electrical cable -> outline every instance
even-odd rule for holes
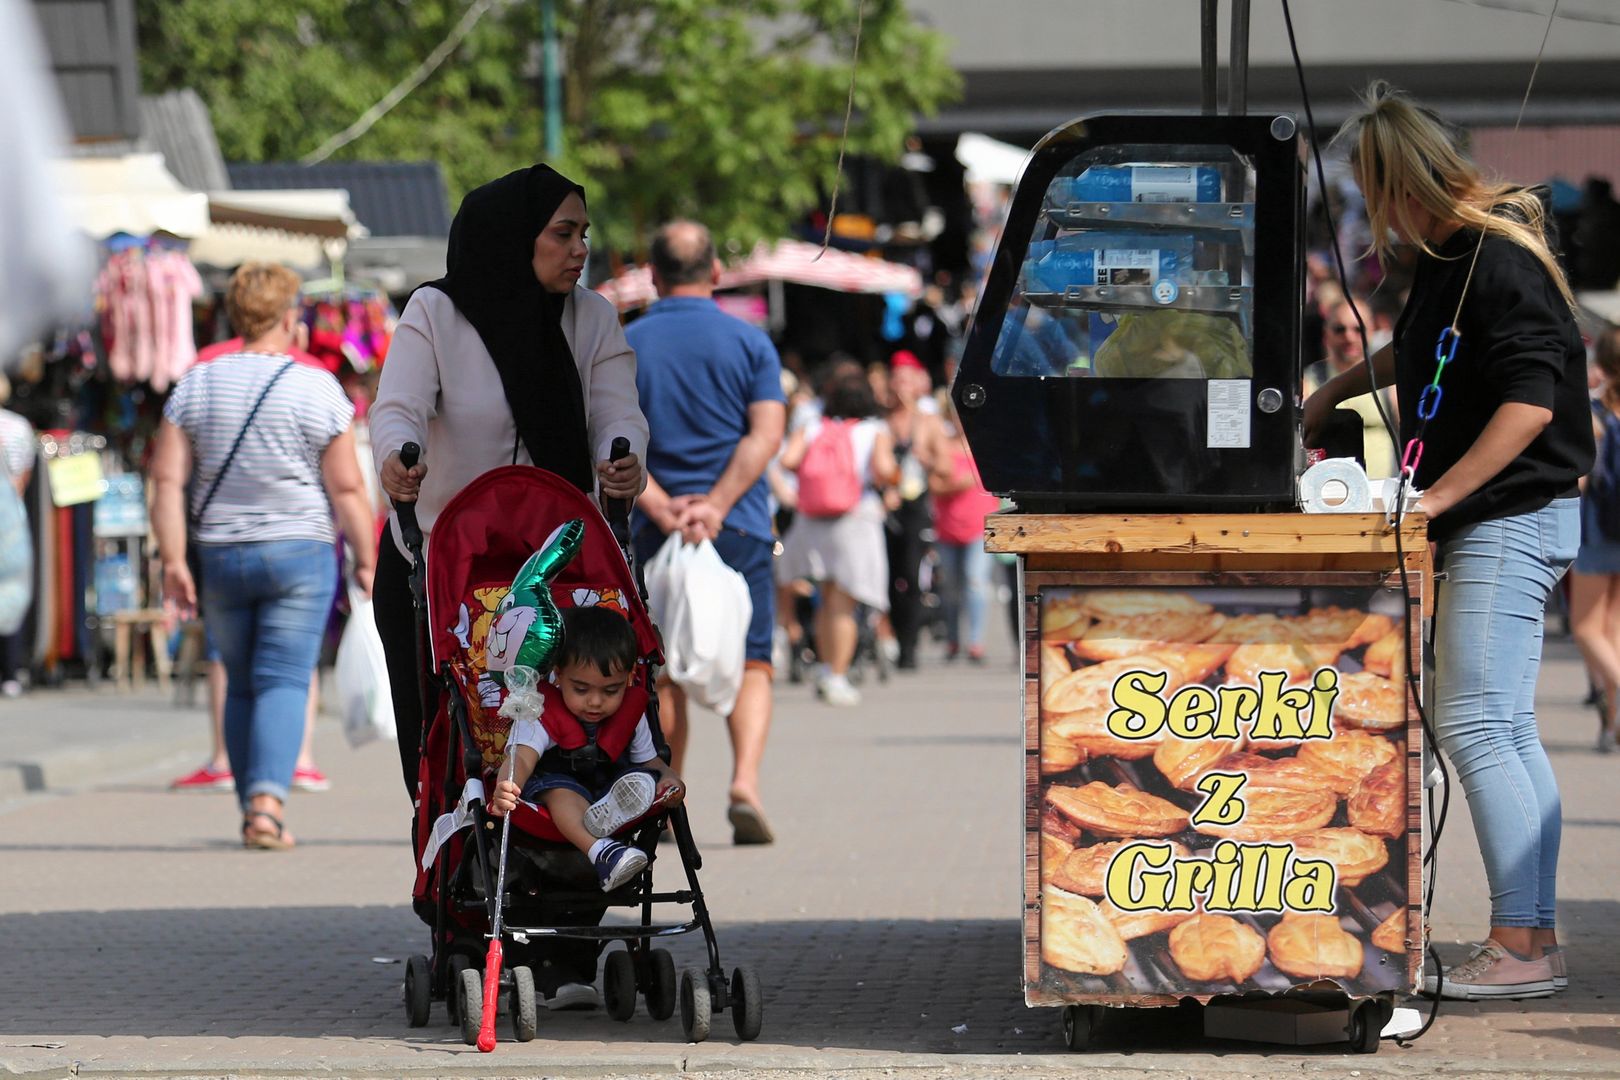
[[[1438,739],[1421,700],[1417,668],[1412,662],[1408,643],[1406,680],[1409,694],[1418,713],[1426,737],[1435,749],[1435,761],[1441,772],[1439,816],[1435,816],[1435,790],[1430,788],[1427,796],[1431,822],[1430,845],[1422,860],[1429,873],[1424,895],[1425,914],[1431,908],[1438,875],[1438,849],[1450,803],[1451,773],[1439,751]],[[1310,136],[1325,216],[1330,226],[1336,270],[1345,297],[1351,295],[1339,245],[1337,227],[1327,195],[1326,178],[1288,0],[1281,3]],[[1403,461],[1397,482],[1394,512],[1394,537],[1403,593],[1410,613],[1412,597],[1401,539],[1401,526],[1405,512],[1405,490],[1409,473]],[[1376,372],[1367,350],[1368,343],[1365,325],[1355,303],[1349,304],[1360,334],[1371,393],[1378,413],[1394,444],[1399,445],[1394,428],[1379,396]],[[1422,1037],[1432,1026],[1440,1010],[1443,971],[1433,946],[1427,942],[1426,926],[1424,947],[1435,969],[1434,1005],[1421,1028],[1409,1036],[1391,1036],[1403,1047]],[[1554,0],[1514,127],[1515,133],[1520,127],[1560,2]],[[1458,337],[1457,324],[1474,270],[1471,262],[1451,328],[1451,350],[1454,355]],[[1483,228],[1473,257],[1476,263],[1486,232]],[[1416,441],[1421,448],[1421,439],[1428,417],[1421,420]],[[1435,625],[1431,620],[1429,647],[1433,648]]]
[[[831,196],[823,242],[812,262],[819,260],[828,250],[835,221],[837,201],[841,186],[842,170],[853,108],[860,53],[860,43],[864,20],[865,0],[857,0],[857,19],[854,38],[850,80],[833,188]]]

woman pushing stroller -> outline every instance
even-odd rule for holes
[[[535,687],[543,702],[538,717],[515,719],[508,743],[510,771],[504,766],[490,803],[490,813],[502,818],[516,808],[519,799],[544,806],[558,831],[592,860],[603,891],[611,891],[634,879],[648,864],[647,854],[612,837],[647,814],[661,801],[677,805],[684,796],[684,783],[657,753],[645,713],[647,694],[630,686],[638,657],[636,635],[628,620],[608,608],[570,608],[564,614],[564,636],[554,659],[555,682]]]

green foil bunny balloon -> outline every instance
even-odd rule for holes
[[[551,583],[579,552],[586,528],[582,519],[574,519],[558,527],[518,571],[511,588],[499,607],[489,633],[487,651],[487,669],[494,677],[505,679],[519,668],[525,668],[536,675],[547,670],[562,639],[563,619],[551,593]]]

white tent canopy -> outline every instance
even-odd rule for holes
[[[955,153],[956,158],[965,167],[967,183],[989,183],[1011,186],[1016,184],[1029,154],[1028,150],[976,133],[968,132],[958,137]]]
[[[165,169],[161,154],[147,153],[111,158],[74,158],[58,162],[68,212],[76,225],[99,241],[120,232],[143,236],[162,231],[190,240],[202,235],[209,227],[208,195],[187,190]]]

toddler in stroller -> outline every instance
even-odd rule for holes
[[[625,944],[602,955],[602,1001],[611,1019],[628,1021],[641,997],[653,1019],[666,1020],[678,1009],[689,1042],[708,1037],[713,1012],[731,1010],[738,1037],[752,1040],[761,1028],[759,980],[744,966],[726,973],[697,876],[701,863],[658,723],[652,687],[661,658],[658,638],[624,553],[594,501],[563,479],[535,467],[511,466],[486,472],[450,501],[436,520],[427,556],[409,504],[398,507],[402,536],[412,554],[425,715],[415,821],[415,911],[432,928],[431,954],[409,957],[405,972],[405,1006],[411,1027],[426,1025],[434,1001],[443,999],[465,1042],[492,1049],[496,1011],[508,1012],[518,1041],[536,1037],[538,997],[573,982],[594,983],[599,953],[616,940]],[[563,687],[530,684],[543,701],[539,709],[502,710],[506,700],[525,689],[516,678],[499,679],[501,656],[525,633],[524,612],[508,600],[519,569],[569,523],[583,529],[576,554],[540,587],[578,630],[578,652],[560,666],[591,675],[579,701],[565,700]],[[595,722],[594,745],[609,762],[624,757],[652,771],[625,787],[614,765],[582,784],[588,796],[560,785],[537,791],[537,777],[498,776],[510,745],[538,777],[567,776],[588,763],[567,757],[586,743],[583,728]],[[704,937],[707,963],[677,974],[674,959],[655,940],[696,931]],[[653,872],[666,826],[685,874],[685,888],[655,892]],[[605,881],[583,852],[600,838],[623,846]],[[690,908],[686,921],[654,923],[655,904]],[[588,700],[614,681],[624,687],[618,708]],[[633,923],[602,923],[608,907],[630,908],[640,915]],[[664,791],[643,814],[637,812],[649,782]],[[524,716],[536,718],[538,730],[512,735]],[[583,828],[608,835],[571,835],[574,809]],[[604,790],[610,799],[593,814],[586,804]],[[634,641],[623,671],[625,629]],[[618,646],[591,643],[598,629]]]

